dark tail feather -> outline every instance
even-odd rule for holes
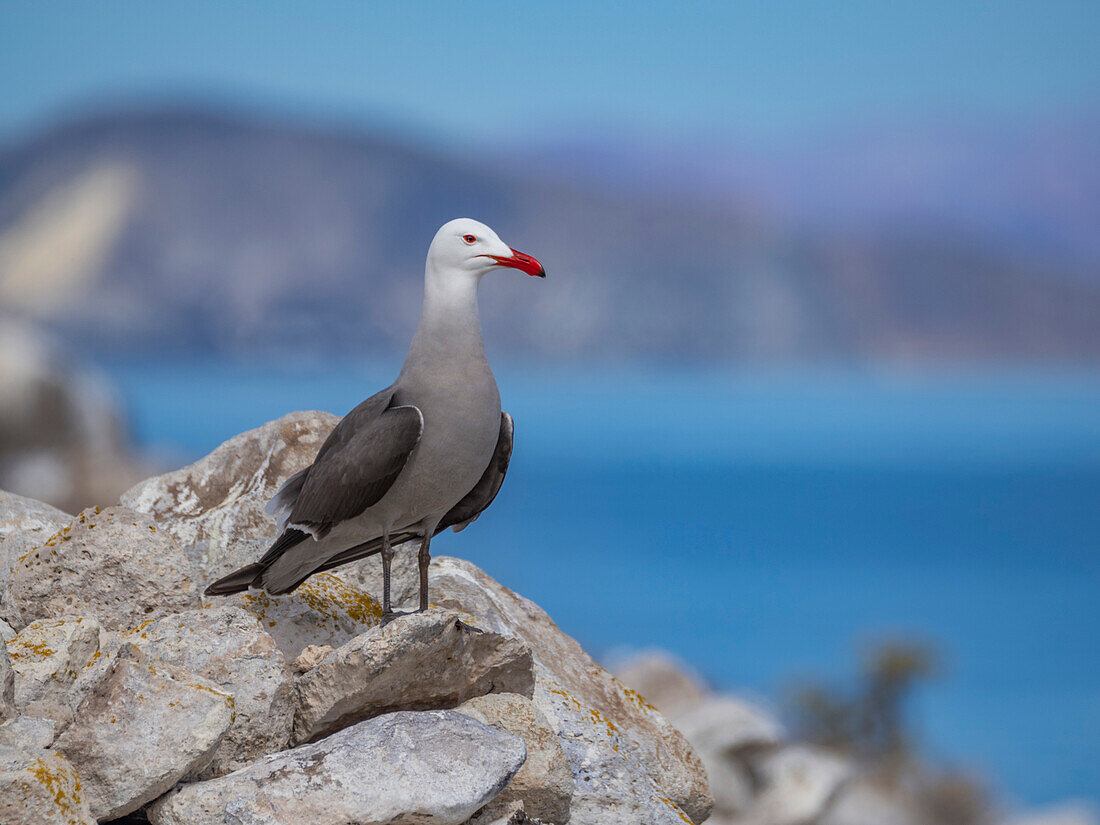
[[[258,585],[265,566],[258,563],[253,563],[241,568],[209,585],[203,593],[208,596],[219,595],[228,595],[239,592],[247,591],[250,587]]]

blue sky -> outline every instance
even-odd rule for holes
[[[0,2],[0,135],[32,128],[69,109],[108,98],[175,93],[205,94],[363,121],[380,120],[391,127],[476,141],[537,135],[544,137],[601,127],[627,128],[662,138],[680,133],[765,139],[850,120],[948,112],[1017,116],[1095,108],[1100,96],[1100,2],[1080,2],[827,2],[557,3],[179,2]]]

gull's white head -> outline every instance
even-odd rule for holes
[[[428,267],[440,271],[456,271],[470,273],[479,277],[494,269],[503,268],[517,269],[532,276],[545,277],[544,267],[533,257],[517,251],[502,242],[493,230],[484,224],[468,218],[459,218],[444,224],[437,232],[429,248],[427,259]]]

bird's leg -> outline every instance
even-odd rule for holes
[[[420,587],[419,594],[419,611],[425,611],[428,607],[428,570],[431,558],[430,553],[431,530],[425,532],[420,546],[418,558],[420,579],[419,580]]]
[[[383,580],[383,605],[381,621],[383,625],[396,618],[391,608],[391,565],[394,554],[394,550],[390,543],[388,530],[383,533],[383,544],[380,552],[382,560]]]

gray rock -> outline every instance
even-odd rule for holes
[[[12,566],[30,550],[45,543],[72,520],[72,516],[45,503],[0,490],[0,618],[15,628],[21,628],[24,623],[18,609],[11,601],[9,593]]]
[[[570,817],[570,803],[575,788],[569,762],[556,735],[546,718],[530,699],[515,693],[494,693],[470,699],[456,709],[494,728],[524,739],[528,759],[504,791],[478,814],[475,823],[506,819],[516,810],[522,810],[527,816],[555,823],[567,823]]]
[[[148,810],[153,825],[222,825],[229,822],[251,825],[384,825],[406,823],[421,825],[460,825],[499,793],[522,766],[525,754],[523,741],[453,711],[396,712],[362,722],[318,742],[264,758],[249,767],[217,779],[186,785],[154,803]]]
[[[619,727],[599,710],[583,702],[559,682],[538,663],[536,667],[537,681],[534,701],[556,733],[569,761],[574,780],[574,793],[570,805],[570,825],[683,825],[688,816],[654,780],[642,762],[638,749]]]
[[[96,821],[81,790],[81,782],[76,770],[62,755],[32,746],[22,747],[0,742],[0,821],[6,825],[95,825]]]
[[[401,618],[384,627],[374,628],[333,651],[311,670],[296,679],[297,706],[292,742],[298,743],[312,740],[352,723],[393,710],[417,710],[454,707],[467,699],[493,691],[518,693],[530,696],[534,685],[530,647],[517,639],[468,626],[454,612],[435,609]]]
[[[78,675],[98,651],[101,627],[93,617],[73,617],[58,619],[40,619],[28,625],[6,645],[15,675],[15,704],[21,711],[34,701],[67,705],[69,692]]]
[[[123,645],[106,679],[78,707],[74,723],[54,742],[54,750],[62,754],[78,769],[91,812],[99,820],[110,820],[132,812],[169,790],[177,781],[206,767],[232,720],[232,697],[210,682],[185,671],[144,656],[134,645]]]
[[[215,751],[211,764],[202,774],[202,778],[224,774],[248,764],[255,758],[285,748],[290,735],[294,708],[293,680],[281,653],[254,616],[236,607],[224,606],[218,608],[188,611],[144,624],[122,634],[123,641],[133,643],[149,656],[210,680],[234,698],[234,721]]]
[[[680,810],[694,822],[701,823],[712,813],[713,801],[702,762],[685,737],[656,708],[593,661],[573,639],[564,634],[541,608],[502,586],[469,562],[440,556],[431,562],[431,602],[468,613],[477,626],[522,639],[530,645],[536,662],[535,701],[555,729],[572,764],[574,777],[602,775],[616,778],[593,797],[611,801],[616,793],[622,793],[622,808],[637,806],[639,811],[651,810],[658,816],[653,800],[667,799],[676,817]],[[606,766],[584,760],[607,758]],[[577,779],[578,794],[586,787]],[[607,739],[608,724],[615,734]],[[578,801],[575,796],[573,810],[576,817]]]
[[[14,747],[33,750],[41,750],[49,747],[55,738],[57,730],[57,723],[52,719],[38,716],[24,715],[0,725],[0,747]]]
[[[96,508],[86,510],[42,546],[28,552],[14,565],[11,583],[11,596],[25,621],[69,615],[94,615],[107,628],[120,629],[199,605],[196,573],[173,537],[160,528],[147,516],[119,506],[100,511]]]

